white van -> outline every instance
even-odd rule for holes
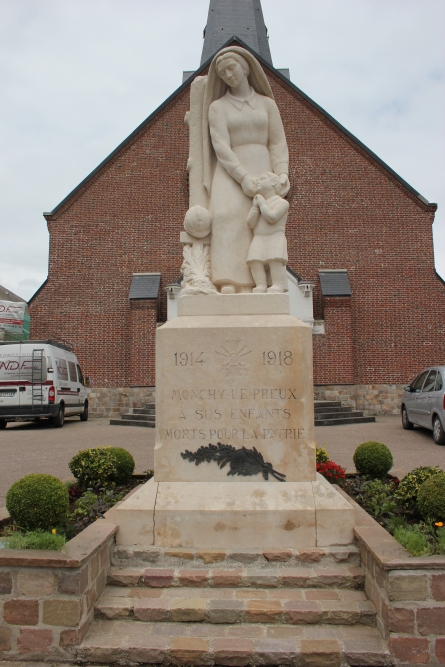
[[[0,429],[5,429],[7,422],[37,420],[41,418],[49,418],[55,426],[62,427],[66,416],[79,415],[82,421],[88,420],[88,401],[85,388],[89,383],[88,378],[84,379],[77,358],[68,346],[52,341],[44,341],[0,342]]]

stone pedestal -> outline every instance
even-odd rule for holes
[[[288,297],[283,294],[234,294],[179,297],[178,317],[157,329],[155,478],[110,512],[108,517],[123,527],[117,534],[117,543],[179,547],[223,547],[298,548],[347,544],[352,541],[353,508],[333,487],[316,473],[315,462],[311,327],[290,316]]]

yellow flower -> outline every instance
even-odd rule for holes
[[[444,523],[442,522],[437,522],[436,521],[435,526],[439,527],[443,527],[444,525]]]
[[[57,531],[54,527],[54,530],[53,528],[51,532],[54,536],[57,532]]]

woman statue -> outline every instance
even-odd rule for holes
[[[252,239],[252,232],[246,222],[256,191],[257,179],[267,171],[278,175],[281,188],[279,194],[284,195],[289,191],[288,168],[288,150],[282,122],[267,79],[258,61],[247,51],[240,47],[233,46],[222,50],[216,55],[211,64],[205,88],[203,118],[204,184],[210,200],[210,210],[212,217],[211,266],[212,282],[221,293],[251,292],[255,284],[246,259]]]

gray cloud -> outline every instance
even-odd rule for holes
[[[0,0],[0,73],[3,102],[0,112],[0,222],[1,232],[0,283],[28,299],[46,277],[48,246],[48,236],[42,212],[53,208],[143,120],[181,84],[182,70],[198,68],[202,46],[202,30],[207,19],[208,0],[83,0],[73,3],[56,0]],[[292,81],[367,145],[425,197],[440,204],[434,227],[436,267],[445,278],[445,215],[442,210],[445,199],[445,130],[443,121],[445,106],[444,31],[445,5],[444,0],[312,0],[262,0],[275,67],[290,67]]]

